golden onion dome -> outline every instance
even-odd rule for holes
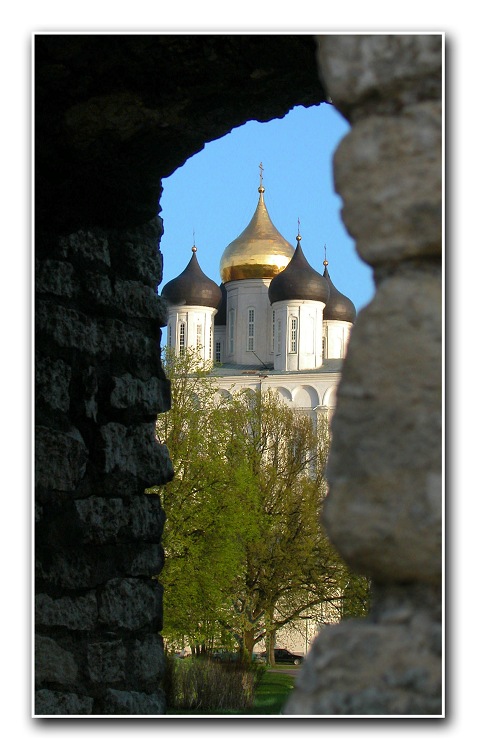
[[[294,253],[294,248],[278,231],[270,219],[264,200],[264,194],[265,188],[260,183],[258,205],[249,224],[239,236],[227,246],[222,256],[220,264],[220,275],[223,283],[235,280],[263,278],[273,278],[287,266]]]

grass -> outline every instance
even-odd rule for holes
[[[294,681],[294,677],[289,674],[269,669],[261,680],[256,689],[254,703],[252,707],[248,712],[249,715],[264,715],[279,714],[293,688]]]
[[[253,705],[246,709],[221,709],[206,711],[198,709],[170,709],[166,712],[171,715],[196,716],[212,715],[216,716],[227,715],[245,716],[276,715],[280,713],[293,688],[295,678],[290,674],[284,672],[279,666],[266,671],[256,686]],[[293,671],[297,668],[288,667],[287,671]]]

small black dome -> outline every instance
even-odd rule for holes
[[[177,305],[192,305],[215,308],[218,308],[222,299],[222,293],[219,286],[204,274],[200,267],[196,255],[197,248],[195,246],[191,249],[193,254],[185,270],[178,276],[166,284],[163,289],[161,294],[170,304]]]
[[[214,325],[226,325],[226,316],[227,298],[227,294],[225,284],[221,283],[220,287],[222,298],[217,312],[214,317]]]
[[[310,266],[303,253],[300,242],[301,237],[298,235],[296,249],[292,258],[286,268],[273,278],[269,287],[268,295],[271,304],[280,301],[298,299],[319,301],[327,303],[329,295],[329,285],[322,275]]]
[[[332,282],[328,272],[327,261],[325,261],[325,268],[323,276],[328,282],[330,290],[330,295],[323,312],[323,320],[330,320],[345,321],[354,323],[356,318],[356,308],[351,300],[336,289]]]

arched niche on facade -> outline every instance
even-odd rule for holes
[[[292,394],[290,390],[282,386],[276,387],[276,391],[279,396],[283,401],[287,403],[291,403],[292,401]]]
[[[304,386],[299,386],[293,390],[293,405],[297,408],[313,408],[319,405],[319,397],[315,388],[308,385],[302,385]]]
[[[228,401],[232,398],[231,394],[229,390],[220,387],[215,395],[215,399],[218,404],[221,400]]]
[[[335,408],[336,404],[336,400],[337,390],[336,386],[330,386],[324,393],[322,401],[322,405],[331,408]]]

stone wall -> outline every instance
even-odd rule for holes
[[[335,104],[354,126],[335,153],[335,184],[344,201],[343,218],[362,258],[373,267],[377,289],[374,299],[359,315],[352,335],[338,393],[329,466],[330,490],[323,517],[330,537],[348,564],[373,580],[373,603],[369,620],[344,622],[323,632],[317,639],[286,710],[290,714],[434,715],[442,713],[441,612],[442,523],[441,456],[441,384],[442,362],[441,339],[441,172],[441,111],[442,41],[439,35],[320,37],[321,72]]]
[[[161,587],[153,578],[163,566],[161,537],[165,517],[157,496],[143,493],[147,487],[163,484],[173,476],[167,449],[155,440],[155,417],[170,406],[169,388],[160,364],[160,328],[166,321],[157,289],[162,279],[160,200],[161,180],[209,141],[252,118],[265,120],[283,116],[295,104],[316,104],[324,99],[315,61],[315,43],[311,36],[40,35],[35,38],[35,377],[35,470],[36,494],[35,543],[36,715],[152,715],[165,713],[165,700],[160,685],[164,667]]]
[[[129,232],[81,231],[37,244],[36,251],[36,610],[36,712],[40,714],[146,714],[163,712],[165,699],[159,688],[163,670],[163,652],[160,634],[162,619],[162,590],[152,576],[163,568],[163,551],[160,543],[164,517],[156,495],[144,495],[144,487],[169,480],[173,473],[166,449],[154,440],[156,413],[170,408],[169,388],[159,365],[159,328],[164,322],[164,310],[154,282],[161,277],[161,257],[156,246],[161,225],[158,220]]]
[[[334,420],[329,495],[325,519],[331,538],[348,561],[375,581],[371,620],[341,624],[317,639],[287,710],[291,714],[367,714],[438,713],[440,709],[440,357],[440,130],[441,36],[322,36],[318,65],[314,38],[307,35],[140,35],[39,35],[35,40],[35,246],[36,506],[35,541],[36,715],[151,715],[165,712],[160,683],[163,668],[161,587],[152,579],[164,563],[160,537],[165,518],[156,497],[143,494],[146,487],[168,481],[173,473],[166,449],[154,440],[155,415],[169,407],[169,390],[159,361],[160,329],[165,315],[156,291],[162,277],[160,205],[161,180],[210,141],[251,118],[264,121],[284,116],[291,107],[325,102],[329,96],[354,126],[335,154],[336,185],[344,200],[343,218],[363,259],[374,267],[378,293],[358,318],[350,344]]]

